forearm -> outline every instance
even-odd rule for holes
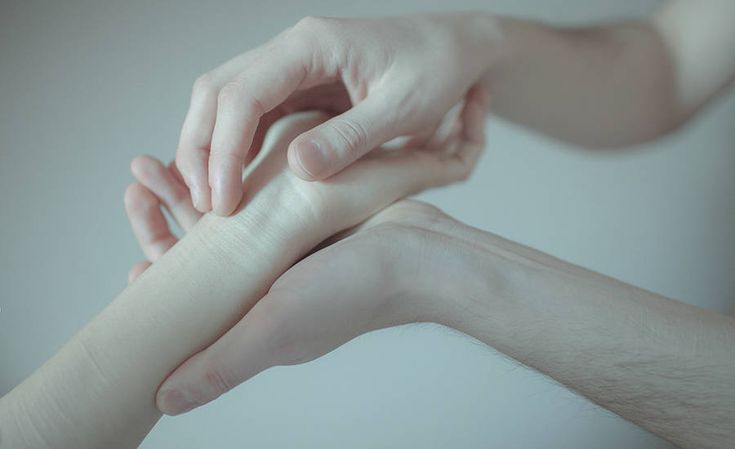
[[[484,78],[484,82],[491,94],[493,112],[503,118],[559,139],[586,146],[597,147],[621,146],[653,138],[677,126],[689,114],[684,105],[680,103],[676,89],[674,68],[667,48],[655,28],[645,22],[632,22],[574,29],[556,28],[526,21],[503,18],[497,21],[502,49]]]
[[[459,251],[462,268],[472,274],[461,279],[460,295],[450,296],[451,290],[445,292],[450,301],[452,311],[447,324],[479,339],[507,355],[545,374],[627,419],[683,447],[692,448],[725,448],[735,439],[735,319],[665,298],[575,266],[484,232],[463,228],[468,244]]]
[[[3,434],[2,447],[58,448],[136,447],[160,416],[155,404],[155,393],[161,381],[188,356],[206,346],[227,329],[256,301],[265,293],[277,276],[296,260],[303,248],[287,245],[280,235],[297,235],[284,214],[255,214],[229,219],[207,217],[189,234],[127,289],[40,369],[0,401],[0,424]],[[255,203],[253,210],[269,211]],[[243,279],[249,280],[244,287]]]
[[[286,168],[286,148],[296,135],[324,121],[322,114],[306,113],[287,118],[275,125],[246,180],[244,209],[229,219],[206,215],[198,224],[37,372],[0,400],[0,431],[3,447],[61,448],[134,447],[159,417],[154,401],[160,382],[185,359],[208,346],[237,322],[265,294],[279,276],[325,238],[356,225],[384,207],[412,192],[465,177],[480,147],[467,142],[454,157],[440,157],[434,153],[413,151],[384,153],[358,162],[326,182],[311,183],[300,179]],[[207,380],[223,388],[222,377]],[[474,111],[481,120],[484,110]]]

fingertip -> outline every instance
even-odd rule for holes
[[[312,181],[322,179],[328,176],[329,158],[327,152],[322,144],[315,140],[302,140],[296,139],[289,147],[287,155],[289,165],[296,175],[305,180]]]
[[[211,204],[210,191],[207,168],[209,164],[209,151],[197,150],[190,150],[180,146],[176,156],[175,165],[182,178],[184,183],[189,189],[193,205],[196,210],[202,213],[208,213],[211,209]]]
[[[210,187],[209,191],[212,211],[219,216],[226,217],[233,213],[241,201],[243,191],[242,164],[230,165],[221,165],[214,162],[210,163],[209,172]]]
[[[132,182],[127,188],[124,195],[124,202],[126,209],[129,213],[134,210],[141,208],[148,208],[158,206],[158,199],[150,191],[146,186],[139,182]]]
[[[131,172],[136,179],[139,179],[144,176],[145,172],[157,164],[163,164],[153,157],[148,155],[139,155],[134,158],[131,162],[130,166]]]
[[[293,147],[290,147],[287,153],[287,158],[288,164],[291,170],[300,178],[306,181],[314,181],[317,179],[314,177],[304,169],[299,153],[300,152]]]
[[[189,187],[192,200],[192,204],[196,210],[203,214],[211,211],[212,207],[211,202],[210,192],[206,189],[202,189],[198,187]]]
[[[224,217],[230,216],[234,211],[241,200],[242,194],[242,190],[231,189],[227,190],[222,188],[218,189],[213,188],[211,193],[212,211],[217,215]]]
[[[161,389],[156,397],[156,404],[158,409],[165,415],[174,416],[185,413],[195,408],[199,405],[196,401],[191,400],[185,393],[177,389]]]

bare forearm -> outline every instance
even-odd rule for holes
[[[498,28],[501,43],[492,47],[498,54],[483,80],[491,93],[493,110],[499,116],[559,139],[591,147],[617,147],[636,143],[657,137],[679,126],[731,82],[735,74],[735,38],[730,19],[735,12],[735,2],[728,0],[705,0],[700,2],[670,1],[648,20],[603,24],[580,28],[559,28],[531,22],[504,18],[492,19],[490,27]]]
[[[488,72],[484,80],[491,93],[493,111],[501,117],[556,138],[585,146],[600,147],[621,146],[653,138],[675,127],[685,116],[682,105],[678,104],[671,61],[658,33],[649,25],[642,23],[629,23],[578,29],[563,29],[510,19],[502,19],[500,23],[505,47],[499,61]]]
[[[464,177],[480,147],[468,144],[454,158],[418,151],[385,153],[356,163],[327,182],[313,183],[299,179],[286,167],[286,148],[296,135],[324,121],[325,115],[308,113],[291,116],[275,125],[248,178],[244,209],[231,218],[204,216],[199,223],[37,372],[0,400],[0,432],[4,447],[61,448],[134,447],[159,417],[154,401],[158,387],[165,377],[188,357],[208,346],[238,321],[266,293],[278,276],[325,238],[359,223],[374,213],[411,192]],[[209,381],[222,388],[227,382],[216,373],[207,373]],[[177,394],[181,391],[168,390],[158,395]],[[480,120],[485,112],[480,109],[475,112]]]
[[[683,447],[710,448],[727,448],[735,438],[735,325],[732,318],[668,299],[575,266],[492,235],[474,230],[468,230],[479,249],[463,252],[464,267],[475,267],[470,281],[463,281],[463,307],[454,308],[463,316],[454,316],[449,324],[483,341],[509,356],[540,371],[629,420]]]
[[[188,356],[204,347],[231,326],[267,289],[276,277],[292,263],[301,249],[287,246],[263,230],[276,229],[282,225],[264,216],[254,219],[245,225],[235,220],[209,217],[126,290],[40,369],[0,401],[0,422],[3,428],[3,447],[61,448],[136,447],[160,416],[155,404],[155,394],[160,382]],[[257,239],[243,239],[243,235],[258,235]],[[243,286],[243,278],[251,280]]]

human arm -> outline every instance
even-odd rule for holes
[[[306,183],[286,170],[284,146],[303,128],[316,125],[323,117],[314,115],[295,117],[274,132],[276,136],[248,179],[248,206],[229,219],[205,215],[190,233],[163,256],[42,367],[0,400],[0,434],[3,447],[58,448],[135,447],[160,416],[155,405],[155,393],[163,378],[191,354],[208,345],[231,326],[266,292],[277,276],[329,235],[354,225],[386,205],[411,192],[466,177],[483,145],[461,145],[454,154],[425,153],[383,153],[368,159],[328,183]]]
[[[683,448],[726,448],[731,446],[735,433],[732,424],[735,420],[735,319],[661,296],[573,265],[490,234],[466,227],[465,242],[481,242],[475,256],[463,257],[469,276],[464,278],[462,297],[444,290],[444,298],[456,298],[459,305],[446,323],[480,340],[524,364],[541,372],[628,420]],[[460,289],[458,282],[449,285]]]
[[[511,121],[562,140],[592,147],[616,147],[653,139],[679,126],[732,81],[735,74],[735,29],[731,25],[735,4],[732,0],[675,0],[667,3],[646,20],[595,24],[584,27],[560,27],[481,12],[436,14],[386,18],[305,18],[263,45],[238,56],[201,76],[194,84],[190,107],[183,125],[176,161],[191,191],[196,209],[228,215],[241,199],[241,166],[257,153],[267,128],[282,115],[304,109],[321,109],[335,116],[331,120],[299,135],[288,147],[290,167],[304,179],[324,179],[339,171],[371,149],[399,136],[410,136],[409,145],[441,140],[441,124],[455,120],[450,111],[472,85],[482,81],[491,94],[494,113]]]
[[[434,322],[449,326],[474,337],[522,363],[541,372],[638,425],[684,448],[728,448],[735,437],[735,319],[675,301],[584,269],[463,224],[429,206],[411,202],[401,202],[375,216],[350,235],[302,260],[278,279],[266,295],[241,322],[211,346],[187,361],[164,382],[160,391],[177,390],[203,404],[270,366],[301,363],[317,358],[360,334],[376,329],[414,322]],[[164,411],[175,414],[187,410],[159,400]]]
[[[678,127],[735,79],[735,31],[731,25],[735,4],[732,0],[711,0],[699,1],[678,0],[667,2],[646,20],[604,24],[575,28],[560,28],[526,21],[503,19],[498,22],[504,44],[495,64],[487,70],[484,81],[493,99],[493,112],[502,117],[559,139],[590,147],[616,147],[638,143],[658,137]]]

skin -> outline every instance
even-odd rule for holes
[[[647,20],[568,29],[479,13],[403,17],[398,19],[361,19],[307,18],[259,48],[250,51],[205,75],[195,85],[191,108],[184,125],[177,160],[198,209],[225,213],[238,198],[240,164],[258,150],[260,138],[272,119],[289,110],[310,107],[326,109],[337,117],[295,138],[289,146],[290,167],[303,179],[326,179],[378,144],[398,136],[410,135],[410,142],[426,142],[438,126],[453,120],[448,111],[467,86],[480,82],[491,93],[494,114],[556,138],[588,147],[621,147],[652,139],[676,129],[735,80],[735,32],[729,18],[735,14],[735,2],[729,0],[669,1]],[[493,321],[480,321],[465,331],[545,373],[638,424],[686,447],[722,447],[732,436],[725,427],[732,418],[732,397],[720,392],[731,390],[732,355],[719,337],[731,344],[731,321],[616,282],[508,244],[502,244],[549,268],[548,285],[535,279],[536,288],[516,293],[529,301],[528,310],[508,310],[519,313],[508,332],[521,337],[517,346],[507,335],[491,333]],[[209,400],[253,374],[253,368],[246,368],[236,334],[190,360],[168,379],[160,391],[180,389],[188,401],[167,403],[159,394],[159,408],[175,414]],[[556,329],[553,341],[532,339],[542,329],[519,319],[539,321],[532,308],[539,307],[542,292],[566,305],[552,318],[573,324],[585,337],[582,343]],[[284,321],[284,328],[313,327],[310,314],[303,310]],[[709,388],[692,382],[703,366],[714,366]],[[202,372],[224,372],[224,387],[208,383]],[[544,353],[566,355],[562,363],[532,357]],[[220,116],[239,108],[241,120],[220,121]],[[713,347],[711,352],[692,346],[701,336]],[[321,88],[330,88],[330,100],[310,93]],[[639,359],[623,357],[630,348],[640,348]],[[474,294],[480,299],[493,291],[487,286]],[[579,360],[598,362],[593,370],[579,364]],[[427,277],[434,279],[443,271],[437,266]],[[690,329],[698,338],[687,339],[682,329]],[[611,339],[594,338],[604,328]],[[271,70],[286,74],[280,77],[262,75]],[[307,287],[286,289],[298,294]],[[253,337],[243,331],[242,343]],[[322,354],[313,350],[305,359]],[[574,358],[575,348],[584,358]],[[359,288],[349,290],[359,297]],[[641,318],[631,324],[630,316]]]
[[[291,112],[306,109],[320,109],[335,117],[299,135],[288,147],[289,164],[296,174],[306,180],[329,178],[375,147],[399,136],[409,136],[409,143],[427,147],[438,127],[457,118],[449,112],[471,86],[481,82],[493,97],[493,114],[556,138],[588,147],[621,147],[649,140],[675,129],[732,82],[735,71],[735,30],[730,23],[735,11],[734,0],[680,0],[667,2],[648,19],[578,28],[558,28],[481,12],[425,15],[394,18],[350,19],[307,17],[261,46],[244,53],[201,76],[194,84],[190,107],[182,128],[176,161],[198,211],[229,215],[241,199],[241,169],[258,151],[266,131],[276,119]]]
[[[310,334],[318,307],[303,307],[295,315],[283,300],[259,301],[259,322],[271,323],[266,332],[254,334],[239,320],[282,272],[328,234],[347,228],[404,193],[466,176],[466,157],[446,176],[444,163],[421,155],[401,157],[383,165],[377,181],[356,175],[354,163],[337,177],[311,188],[284,174],[251,180],[242,194],[241,169],[259,150],[266,131],[280,114],[316,107],[338,115],[323,126],[319,120],[289,144],[288,159],[295,173],[306,179],[325,179],[377,145],[401,134],[412,136],[407,147],[446,141],[439,130],[455,130],[460,121],[449,113],[473,84],[484,84],[496,101],[496,114],[565,140],[592,146],[616,146],[648,139],[675,128],[731,82],[733,71],[732,1],[671,2],[648,22],[568,31],[482,14],[429,16],[398,20],[306,19],[258,50],[242,55],[196,83],[177,155],[177,166],[198,208],[227,215],[245,201],[250,212],[227,221],[208,216],[37,373],[0,400],[0,436],[7,447],[86,447],[135,445],[159,417],[151,400],[161,377],[191,353],[209,347],[188,360],[158,391],[158,407],[204,402],[249,375],[230,352],[244,341],[253,344],[255,354],[276,353],[263,366],[307,360],[354,336],[330,321],[324,334]],[[410,305],[413,291],[395,280],[382,314],[445,323],[476,337],[683,447],[726,447],[732,439],[732,320],[627,286],[488,235],[455,233],[409,220],[405,227],[441,238],[438,253],[419,237],[411,271],[427,314],[388,312],[400,298]],[[435,283],[438,256],[447,257],[463,284],[450,292]],[[299,263],[293,276],[263,299],[300,294],[285,287],[298,284]],[[345,190],[342,181],[371,184],[369,189]],[[274,204],[288,204],[275,215],[262,212]],[[239,259],[243,253],[262,262],[256,267]],[[131,376],[129,362],[134,357],[141,369]],[[215,308],[196,299],[214,296]],[[358,323],[370,314],[357,307]],[[311,205],[302,210],[294,195]],[[330,311],[332,320],[343,316],[339,310]],[[305,350],[298,342],[313,336]],[[458,255],[449,248],[456,244],[464,250]],[[259,235],[257,241],[244,239],[239,236]],[[391,281],[377,272],[375,280]],[[369,320],[359,331],[372,328]]]
[[[203,212],[212,210],[221,215],[228,215],[240,201],[242,193],[241,169],[257,152],[268,128],[275,120],[291,112],[315,108],[337,115],[324,124],[302,133],[289,146],[293,148],[305,147],[306,151],[288,151],[289,163],[304,180],[322,179],[343,168],[371,149],[379,146],[410,129],[422,132],[423,137],[409,142],[409,146],[429,147],[443,115],[460,102],[485,65],[475,56],[482,53],[481,42],[474,40],[474,33],[465,33],[463,42],[452,45],[437,34],[433,23],[418,18],[406,27],[401,19],[383,19],[371,22],[351,20],[343,26],[343,19],[306,18],[262,46],[241,55],[198,78],[193,87],[191,103],[182,128],[176,163],[191,191],[194,207]],[[463,68],[455,73],[465,78],[465,82],[450,84],[439,79],[436,85],[417,84],[416,76],[404,76],[403,72],[417,74],[415,67],[430,60],[432,73],[445,72],[447,67]],[[322,152],[339,153],[342,158],[332,167],[324,171],[317,160]],[[458,16],[453,26],[455,32],[461,31],[467,23]],[[431,38],[435,45],[423,45],[419,40]],[[374,42],[368,49],[362,42],[364,38]],[[441,45],[448,51],[436,53],[436,45]],[[431,124],[422,123],[430,112]],[[452,128],[457,121],[455,115],[448,127]],[[452,56],[455,51],[463,51],[461,56]],[[420,43],[421,54],[414,53]],[[365,27],[365,33],[354,32]],[[422,32],[412,32],[417,26]],[[395,46],[395,52],[385,51]],[[407,95],[414,90],[420,94]]]
[[[322,356],[355,337],[372,330],[414,322],[433,322],[449,326],[476,338],[524,364],[543,373],[636,424],[683,448],[728,448],[735,437],[735,319],[663,297],[573,265],[461,223],[428,204],[404,200],[385,209],[357,227],[336,238],[285,272],[245,317],[214,344],[185,361],[159,388],[158,405],[164,412],[178,414],[212,400],[260,372],[274,366],[303,363]],[[160,207],[165,207],[182,223],[187,219],[185,211],[164,199],[168,190],[184,188],[182,182],[166,175],[166,168],[155,159],[136,159],[137,173],[164,173],[163,177],[139,176],[138,193],[128,204],[128,216],[145,253],[155,254],[160,249],[147,236],[153,234],[170,235]],[[131,269],[129,281],[133,282],[151,262],[141,262]]]
[[[484,145],[483,124],[487,100],[481,88],[470,91],[462,112],[466,125],[451,135],[439,151],[378,152],[325,183],[308,183],[288,171],[285,148],[295,135],[324,121],[326,117],[314,113],[288,118],[274,129],[266,150],[247,178],[247,206],[231,217],[203,216],[176,245],[167,251],[169,234],[146,233],[147,255],[157,261],[44,365],[0,400],[0,444],[2,448],[63,448],[136,447],[161,416],[155,402],[156,392],[164,377],[191,356],[227,333],[266,293],[279,276],[328,237],[351,228],[398,199],[419,190],[464,179],[469,174]],[[196,214],[186,217],[188,196],[175,189],[158,192],[187,227],[197,219]],[[265,303],[257,312],[266,327],[276,325],[276,312]],[[176,172],[161,165],[154,168],[156,177],[167,176],[176,180]],[[135,204],[141,189],[133,186],[126,195],[128,205]],[[279,346],[277,341],[263,340],[263,348]],[[148,168],[143,164],[133,165],[139,175]]]

